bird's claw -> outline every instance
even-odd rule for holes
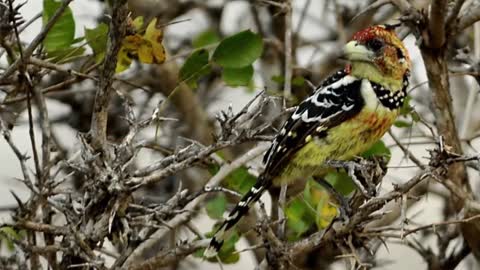
[[[349,222],[349,217],[351,216],[352,212],[352,210],[349,204],[349,202],[347,198],[338,194],[341,196],[336,196],[337,200],[339,204],[338,211],[339,209],[339,214],[337,218],[343,222],[344,224],[348,224]]]

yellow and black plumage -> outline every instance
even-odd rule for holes
[[[350,42],[345,45],[344,50],[345,57],[350,62],[346,67],[324,81],[313,94],[301,103],[285,123],[275,138],[270,148],[264,157],[265,169],[255,184],[230,213],[213,238],[205,253],[206,257],[214,256],[222,245],[227,233],[246,213],[252,204],[258,200],[264,191],[272,185],[290,184],[297,179],[314,176],[324,169],[323,164],[328,160],[346,160],[365,151],[381,138],[394,122],[404,101],[410,68],[410,58],[402,42],[393,31],[393,27],[381,25],[368,28],[355,34]]]

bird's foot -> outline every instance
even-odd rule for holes
[[[339,195],[336,199],[338,201],[339,205],[338,209],[339,211],[339,215],[337,218],[343,222],[344,224],[348,224],[349,222],[349,218],[352,214],[352,210],[349,204],[349,202],[348,198],[345,197],[340,194],[336,193]]]

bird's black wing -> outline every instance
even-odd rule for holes
[[[322,83],[312,96],[303,101],[285,123],[278,134],[273,141],[271,146],[264,157],[265,168],[264,175],[264,179],[270,179],[276,176],[280,172],[279,168],[283,168],[298,150],[306,144],[311,139],[318,137],[325,137],[328,133],[329,129],[353,117],[360,112],[364,104],[364,101],[361,95],[362,80],[349,75],[344,71],[340,71],[327,79]]]

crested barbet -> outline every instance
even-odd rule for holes
[[[377,25],[358,32],[353,37],[344,47],[344,56],[349,62],[346,67],[323,81],[313,94],[302,102],[291,115],[277,134],[264,158],[265,169],[258,179],[256,183],[240,201],[217,230],[204,254],[208,258],[216,255],[233,226],[246,214],[249,209],[271,185],[291,184],[295,180],[314,176],[325,167],[325,162],[329,160],[347,160],[367,150],[385,134],[397,117],[405,99],[411,65],[408,52],[394,31],[393,26],[385,25]]]

